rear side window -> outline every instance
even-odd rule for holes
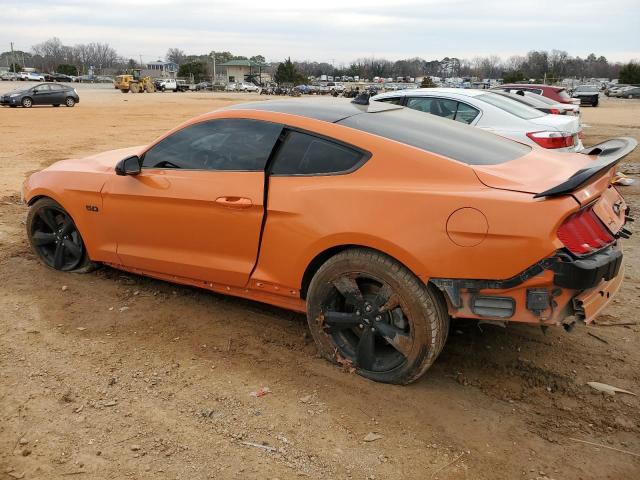
[[[367,154],[353,148],[322,138],[296,131],[289,131],[274,160],[271,171],[272,175],[323,175],[343,173],[349,172],[358,167],[367,159]]]
[[[479,111],[473,107],[464,103],[459,102],[456,113],[455,120],[463,123],[468,124],[472,123],[479,113]]]

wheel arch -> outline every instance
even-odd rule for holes
[[[25,202],[27,206],[31,207],[34,203],[43,198],[49,198],[53,200],[59,204],[67,210],[64,205],[59,196],[55,194],[55,192],[45,188],[38,188],[31,191],[29,197],[25,196]]]
[[[316,273],[324,263],[332,257],[344,251],[352,249],[363,249],[379,253],[388,257],[406,268],[416,276],[421,281],[426,282],[428,279],[421,275],[405,261],[381,249],[362,244],[350,243],[335,245],[325,249],[315,255],[307,265],[302,276],[300,287],[300,297],[306,300],[308,289],[311,282]]]

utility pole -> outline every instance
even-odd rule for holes
[[[14,75],[16,72],[15,58],[14,53],[13,42],[11,42],[11,58],[13,70]]]
[[[142,55],[140,54],[139,53],[140,63],[140,67],[142,70],[143,66],[142,59]]]
[[[212,83],[211,81],[212,87],[212,92],[214,92],[214,88],[216,73],[216,66],[215,51],[212,51]]]

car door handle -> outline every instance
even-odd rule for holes
[[[231,196],[224,196],[216,198],[216,203],[226,207],[237,208],[250,208],[253,204],[251,199],[243,197]]]

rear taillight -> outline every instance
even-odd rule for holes
[[[558,229],[557,236],[567,248],[574,254],[581,255],[591,253],[604,247],[612,243],[615,239],[598,218],[590,206],[569,216]]]
[[[547,131],[543,131],[539,132],[531,132],[527,133],[528,137],[543,148],[552,149],[570,147],[574,145],[574,139],[572,134],[563,132]]]
[[[553,114],[559,115],[567,113],[563,110],[562,110],[555,108],[550,108],[550,113]]]

